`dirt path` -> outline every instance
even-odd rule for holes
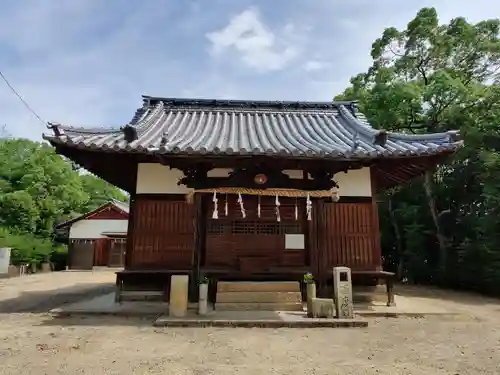
[[[402,293],[422,303],[438,304],[459,314],[455,315],[434,316],[418,319],[403,318],[373,319],[367,329],[217,329],[213,328],[195,329],[160,329],[151,327],[151,320],[104,317],[54,319],[46,314],[20,313],[0,314],[0,374],[36,375],[47,374],[221,374],[329,374],[465,374],[500,374],[500,305],[498,301],[469,295],[414,288],[409,288]],[[82,285],[82,281],[75,276],[75,285]]]

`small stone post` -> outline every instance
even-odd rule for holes
[[[337,317],[340,319],[352,319],[354,314],[353,309],[352,283],[351,276],[351,272],[350,268],[346,267],[333,267],[334,293],[334,300],[337,312]]]
[[[206,315],[207,313],[208,299],[208,283],[203,282],[199,284],[199,295],[198,310],[198,314],[201,315]]]
[[[170,292],[169,305],[169,315],[173,317],[183,317],[187,315],[188,299],[188,291],[189,275],[172,275],[171,278]]]
[[[314,281],[311,282],[306,284],[307,304],[307,316],[312,318],[313,314],[313,305],[312,300],[317,297],[316,296],[316,285]]]

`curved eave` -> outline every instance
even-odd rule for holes
[[[297,152],[289,152],[282,150],[277,153],[271,150],[267,151],[257,150],[259,149],[249,150],[242,149],[222,151],[217,149],[211,150],[202,149],[198,150],[189,150],[169,149],[165,147],[157,148],[148,148],[140,146],[132,147],[129,145],[123,147],[116,145],[115,146],[101,145],[95,143],[73,142],[70,138],[64,139],[60,137],[50,136],[43,134],[43,139],[49,141],[54,147],[58,146],[62,146],[77,150],[86,151],[112,153],[120,153],[150,155],[156,155],[176,157],[180,156],[185,157],[233,157],[237,156],[242,157],[260,156],[269,157],[283,157],[297,159],[318,159],[343,160],[347,161],[352,160],[369,160],[391,158],[402,158],[425,157],[443,154],[450,154],[456,152],[463,144],[463,142],[457,142],[444,146],[439,146],[434,148],[430,148],[426,151],[415,152],[406,150],[394,152],[387,151],[381,152],[361,152],[343,153],[337,152],[333,153]]]
[[[213,101],[202,101],[145,97],[145,102],[128,125],[135,129],[136,140],[127,143],[122,129],[111,128],[87,129],[54,124],[49,124],[54,136],[42,135],[50,143],[79,150],[179,157],[241,157],[262,156],[301,159],[358,160],[385,158],[421,157],[453,152],[461,146],[462,142],[456,142],[457,132],[417,135],[394,133],[375,129],[354,112],[346,103],[306,103],[298,110],[287,109],[283,110],[269,109],[272,103],[262,102],[256,108],[245,102],[233,101],[216,102],[223,107],[199,107]],[[375,143],[375,139],[381,136],[387,140],[383,145]],[[313,106],[320,104],[329,109],[318,109]],[[245,107],[226,108],[237,104]],[[295,103],[279,103],[279,105],[291,105]],[[221,134],[218,139],[214,134]],[[315,109],[307,108],[312,105]]]

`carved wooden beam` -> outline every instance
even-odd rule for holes
[[[334,187],[339,187],[332,179],[334,173],[328,172],[317,173],[313,172],[313,179],[292,179],[281,170],[272,169],[268,167],[239,168],[230,173],[229,177],[207,177],[208,170],[199,166],[198,168],[184,169],[185,177],[180,180],[178,184],[183,184],[190,188],[197,189],[212,189],[224,187],[242,187],[258,189],[293,189],[314,191],[315,190],[329,190]]]

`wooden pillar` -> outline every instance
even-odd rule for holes
[[[304,199],[299,199],[300,210],[303,212],[299,220],[302,220],[301,225],[304,231],[305,243],[304,259],[304,263],[307,267],[311,265],[311,253],[313,245],[312,241],[313,239],[311,227],[312,221],[307,220],[307,204],[306,202],[307,198],[302,198]],[[308,178],[308,172],[304,170],[302,171],[303,175],[302,178],[305,182]]]
[[[127,232],[126,243],[126,251],[124,265],[124,269],[129,269],[131,265],[131,261],[134,248],[134,216],[136,213],[136,196],[135,192],[130,194],[129,213]]]
[[[325,214],[324,199],[320,198],[313,200],[313,207],[312,211],[314,227],[315,227],[315,253],[313,259],[313,274],[318,284],[318,297],[326,297],[327,279],[330,275],[327,268],[329,266],[324,264],[324,258],[323,253],[325,250],[325,239],[327,231],[332,229],[325,228]]]
[[[130,196],[129,201],[129,212],[127,232],[126,243],[126,251],[124,263],[124,269],[130,269],[131,265],[132,254],[134,250],[134,217],[136,213],[136,189],[137,181],[138,165],[139,164],[135,163],[135,168],[133,172],[134,176],[133,181],[133,189],[129,192]]]
[[[376,199],[376,194],[377,190],[375,175],[371,166],[370,171],[371,188],[372,208],[372,232],[373,244],[372,263],[378,271],[383,269],[381,249],[381,241],[379,221],[378,206]]]
[[[203,215],[203,196],[199,193],[195,193],[193,199],[193,228],[194,234],[190,281],[189,290],[189,298],[191,302],[196,302],[198,299],[198,282],[200,278],[200,270],[203,241],[203,222],[204,224]]]

